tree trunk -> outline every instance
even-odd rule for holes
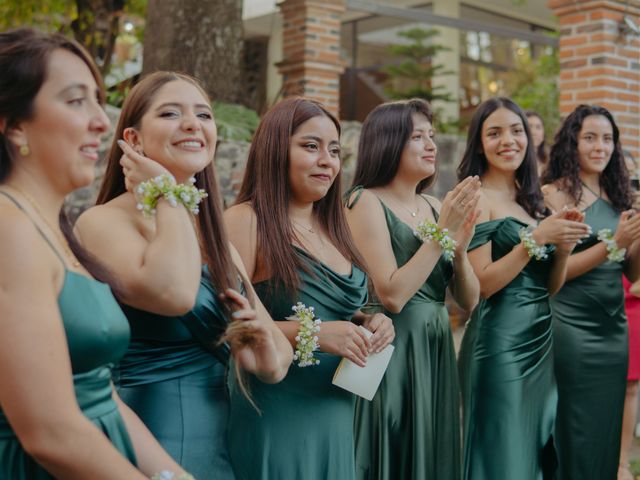
[[[144,40],[143,74],[159,70],[171,70],[180,71],[193,75],[199,79],[212,100],[236,103],[242,98],[243,35],[242,14],[242,0],[149,0],[148,4]]]

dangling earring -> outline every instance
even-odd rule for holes
[[[28,145],[26,144],[19,146],[19,154],[24,157],[28,156],[30,154],[30,150]]]

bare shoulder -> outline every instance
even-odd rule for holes
[[[377,209],[381,211],[382,209],[379,198],[374,190],[366,189],[362,189],[357,191],[352,192],[348,200],[348,206],[346,209],[347,212],[352,211],[357,212],[361,210],[365,210],[368,213],[372,212],[372,209]]]
[[[240,225],[250,225],[255,223],[257,219],[256,214],[254,210],[249,202],[245,202],[240,204],[234,205],[225,210],[223,215],[225,222],[228,226],[236,223]]]
[[[10,286],[19,287],[23,282],[27,285],[43,285],[43,279],[51,279],[52,286],[57,273],[62,275],[62,265],[56,257],[52,249],[47,246],[44,239],[32,222],[25,214],[12,205],[0,204],[0,216],[4,219],[0,223],[0,243],[2,247],[0,251],[0,289],[5,291]],[[29,252],[29,254],[16,255],[16,252]],[[44,273],[50,273],[49,277]]]
[[[88,209],[80,215],[75,225],[76,232],[80,237],[84,231],[92,231],[97,228],[102,231],[105,230],[104,226],[109,225],[110,230],[114,225],[116,228],[124,222],[134,224],[130,209],[126,208],[123,201],[119,197],[107,203],[94,206]]]
[[[566,206],[573,205],[574,203],[568,192],[564,189],[562,184],[557,181],[556,182],[542,186],[542,191],[544,198],[545,204],[553,210],[560,210]]]

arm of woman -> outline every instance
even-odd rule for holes
[[[389,231],[386,222],[383,209],[377,197],[371,192],[363,190],[358,201],[351,209],[345,207],[345,213],[355,244],[366,262],[369,276],[372,281],[376,294],[386,310],[395,313],[399,313],[408,301],[424,283],[437,263],[442,253],[440,246],[435,242],[424,242],[410,260],[401,267],[398,267],[392,248]]]
[[[235,248],[245,269],[248,278],[255,282],[258,269],[257,262],[257,223],[255,213],[247,202],[227,209],[224,214],[225,223],[230,241]],[[369,340],[363,332],[353,323],[346,321],[332,321],[323,323],[318,336],[321,350],[348,358],[363,367],[371,345]],[[276,319],[275,323],[291,346],[295,349],[297,342],[295,338],[298,333],[299,325],[297,321]]]
[[[18,439],[26,452],[55,477],[72,480],[125,478],[142,480],[146,478],[111,444],[106,436],[81,413],[75,395],[66,336],[60,316],[57,299],[64,273],[57,258],[53,256],[28,220],[20,213],[8,210],[1,212],[3,220],[0,224],[0,243],[4,246],[0,253],[0,388],[0,405]],[[28,251],[29,255],[14,255],[18,251]]]
[[[640,240],[634,240],[629,249],[629,255],[625,263],[624,268],[625,275],[630,282],[634,283],[640,279]]]
[[[469,252],[468,255],[469,262],[479,282],[480,296],[486,299],[502,289],[514,279],[529,262],[530,259],[526,250],[521,242],[516,245],[509,253],[496,261],[492,261],[491,250],[491,241]],[[477,209],[481,210],[476,222],[485,222],[490,220],[490,206],[488,200],[481,191]]]
[[[200,249],[191,213],[183,206],[172,207],[165,199],[158,201],[155,217],[155,230],[153,234],[145,236],[141,228],[142,222],[153,222],[144,218],[138,211],[115,207],[110,204],[93,207],[79,217],[75,230],[79,241],[115,275],[119,283],[119,293],[121,301],[136,308],[167,316],[184,314],[193,307],[199,286],[201,269]],[[154,171],[149,165],[157,163],[136,153],[125,144],[122,144],[129,160],[128,178],[140,177],[140,172]],[[133,204],[135,200],[131,193],[125,193],[129,198],[125,199]]]
[[[136,414],[123,402],[114,390],[112,397],[118,406],[119,410],[127,429],[135,451],[138,467],[143,473],[149,477],[164,470],[170,471],[179,475],[185,472],[167,453]]]

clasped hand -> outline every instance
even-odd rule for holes
[[[559,253],[569,254],[575,247],[579,241],[589,236],[591,232],[590,226],[584,223],[584,213],[574,208],[568,209],[566,208],[558,212],[554,212],[539,223],[532,233],[533,238],[539,245],[552,244],[556,244],[556,251]]]
[[[378,352],[385,348],[395,337],[395,331],[391,319],[380,312],[372,315],[368,315],[363,322],[363,326],[374,334],[369,338],[356,324],[346,321],[339,321],[323,322],[318,336],[319,338],[320,350],[346,358],[350,360],[360,367],[364,367],[369,354]]]
[[[447,193],[442,203],[438,224],[439,228],[446,228],[457,243],[456,252],[465,252],[473,236],[477,220],[481,212],[477,207],[480,197],[480,190],[481,182],[477,176],[470,176],[461,181],[454,189]]]

